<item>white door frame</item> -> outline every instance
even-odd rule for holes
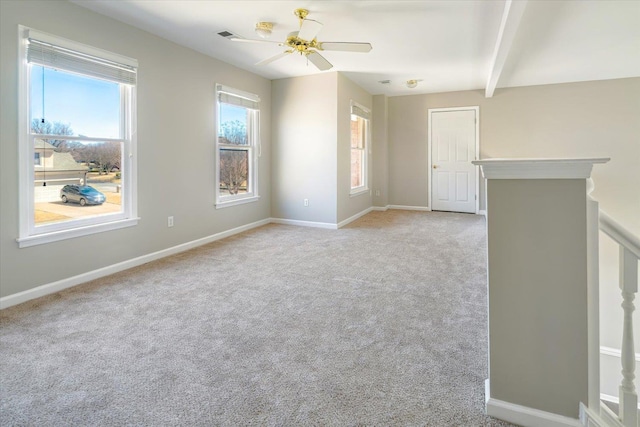
[[[480,120],[479,115],[479,106],[470,106],[468,107],[462,107],[440,108],[428,109],[428,134],[427,161],[429,173],[427,174],[428,178],[428,206],[430,211],[432,208],[432,180],[433,168],[431,150],[432,152],[432,136],[431,132],[432,126],[432,114],[437,112],[456,111],[466,111],[471,110],[475,111],[476,120],[475,123],[475,160],[479,160],[479,124]],[[480,194],[479,190],[480,186],[480,170],[478,166],[476,166],[475,207],[475,213],[479,214],[479,204]]]

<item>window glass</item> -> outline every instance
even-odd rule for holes
[[[119,138],[121,113],[120,84],[35,65],[31,68],[30,93],[30,107],[31,113],[30,130],[34,138],[34,155],[40,160],[34,171],[34,226],[122,212],[122,141],[94,141],[74,140],[68,137],[78,136],[82,137]],[[86,190],[98,193],[101,197],[70,197],[69,188],[64,188],[66,184],[86,185]],[[40,138],[34,135],[60,135],[60,138]],[[74,188],[73,194],[93,194]]]
[[[248,189],[248,176],[249,166],[248,151],[242,150],[224,149],[223,147],[220,151],[220,195],[225,196],[240,194],[246,194]]]
[[[121,113],[120,84],[49,68],[43,66],[33,65],[31,71],[31,85],[30,104],[32,129],[35,133],[46,134],[58,134],[116,139],[121,137],[120,124]],[[46,122],[41,123],[44,117]]]
[[[242,107],[232,105],[220,102],[219,138],[219,142],[223,144],[244,145],[248,145],[247,130],[247,120],[249,113],[247,109]]]

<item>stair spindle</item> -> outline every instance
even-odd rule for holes
[[[638,423],[638,413],[637,409],[638,399],[634,382],[635,376],[635,356],[633,332],[633,314],[635,307],[633,303],[638,286],[638,261],[632,252],[621,246],[620,249],[620,286],[622,293],[623,301],[621,305],[624,312],[623,334],[621,354],[622,372],[623,379],[619,388],[619,416],[622,422],[625,427],[637,427]]]

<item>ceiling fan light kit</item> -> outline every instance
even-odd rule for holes
[[[258,22],[255,27],[255,31],[258,36],[264,39],[268,38],[271,36],[273,28],[273,23],[269,22]]]
[[[289,33],[285,41],[281,43],[264,40],[258,40],[246,39],[238,37],[229,37],[222,35],[232,41],[237,42],[270,43],[278,43],[279,46],[286,47],[286,50],[270,58],[260,61],[255,65],[266,65],[292,53],[298,53],[302,56],[306,56],[307,61],[311,63],[321,71],[329,70],[334,66],[318,52],[320,51],[334,51],[353,52],[368,53],[372,48],[371,43],[352,42],[319,42],[316,37],[324,25],[317,21],[306,18],[310,12],[306,9],[295,9],[293,13],[299,19],[299,30]],[[273,28],[273,23],[269,22],[258,22],[255,28],[255,32],[263,39],[270,36]]]

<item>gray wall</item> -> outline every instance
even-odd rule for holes
[[[351,120],[350,109],[352,100],[372,111],[372,96],[342,74],[338,72],[338,89],[337,98],[338,106],[336,122],[337,127],[337,220],[340,222],[367,209],[372,206],[372,197],[370,192],[351,197],[350,192],[351,180],[351,160],[350,139],[351,133],[350,124]],[[372,155],[370,153],[368,167],[368,183],[370,190],[373,183],[372,177],[373,173]]]
[[[308,76],[276,80],[272,81],[273,143],[272,217],[335,224],[337,220],[337,132],[336,121],[337,113],[338,73],[324,73]],[[309,199],[309,206],[304,208],[303,203],[304,198]]]
[[[388,97],[384,95],[375,95],[373,99],[372,134],[373,156],[373,167],[374,173],[372,182],[373,188],[373,204],[378,207],[386,207],[389,203],[388,185],[389,179],[389,156],[388,133]],[[379,195],[376,195],[376,191],[379,191]]]
[[[350,100],[354,101],[372,110],[372,96],[340,73],[334,72],[272,81],[273,143],[272,216],[277,218],[335,224],[371,207],[371,194],[365,194],[350,198]],[[302,201],[309,198],[309,206],[305,208]],[[373,175],[373,168],[370,162],[368,174]]]
[[[480,158],[501,157],[611,157],[611,163],[595,167],[592,175],[595,183],[594,197],[599,200],[603,209],[607,211],[633,232],[640,235],[640,117],[640,78],[624,79],[502,89],[498,89],[493,98],[484,98],[484,90],[395,97],[389,98],[389,204],[420,206],[427,206],[428,172],[427,168],[428,108],[480,106]],[[480,210],[486,207],[482,193]]]
[[[0,5],[0,72],[1,76],[0,184],[0,296],[5,296],[114,264],[270,217],[271,133],[271,85],[270,81],[65,1],[24,2],[2,1]],[[140,222],[137,226],[59,242],[19,249],[15,240],[18,236],[18,65],[18,23],[23,25],[137,59],[139,63],[138,110],[138,194]],[[218,210],[214,208],[215,139],[214,120],[214,83],[220,83],[259,95],[262,99],[261,120],[262,157],[259,162],[261,199],[257,202]],[[167,228],[167,215],[175,216],[175,227]]]
[[[495,180],[488,181],[488,237],[490,361],[489,372],[492,398],[578,419],[579,402],[587,402],[587,318],[586,181],[577,179],[557,180]]]

